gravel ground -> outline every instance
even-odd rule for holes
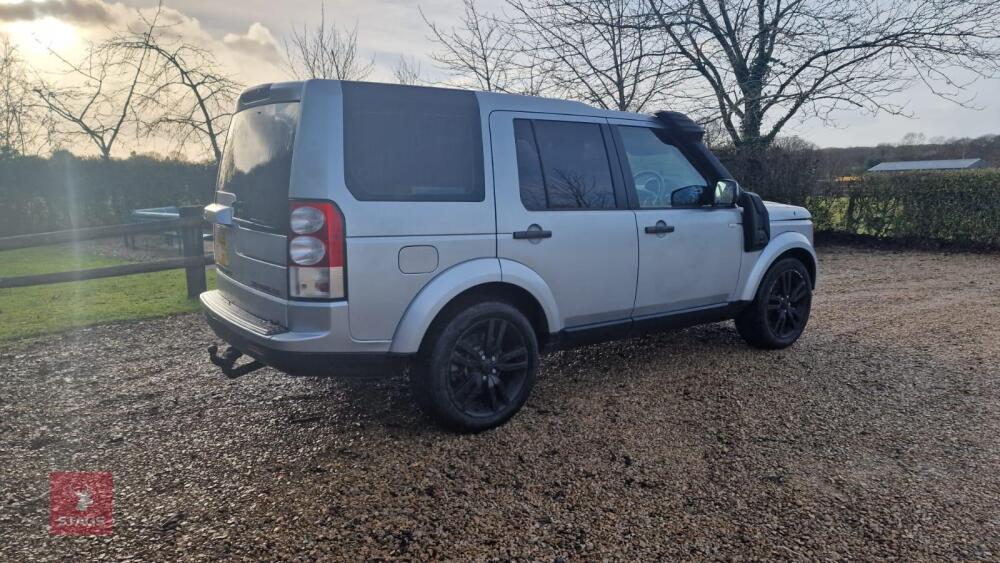
[[[0,361],[0,560],[412,559],[514,560],[810,559],[999,560],[1000,545],[1000,255],[877,252],[827,247],[822,253],[821,282],[804,338],[790,350],[767,353],[746,348],[729,323],[560,353],[545,360],[536,389],[524,411],[503,428],[471,437],[436,431],[413,407],[402,379],[369,382],[288,377],[268,370],[230,382],[210,367],[203,351],[212,338],[198,315],[92,328],[50,338],[3,345]],[[56,470],[112,471],[115,483],[115,534],[102,539],[48,536],[48,472]]]

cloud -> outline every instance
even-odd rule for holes
[[[115,16],[106,4],[98,0],[43,0],[39,2],[29,1],[10,4],[6,3],[0,3],[0,22],[31,21],[48,17],[54,17],[68,22],[79,23],[110,23],[116,20]]]
[[[277,41],[272,33],[266,26],[259,22],[254,22],[249,27],[246,33],[242,34],[229,33],[224,36],[223,42],[232,49],[251,55],[255,55],[274,63],[281,63],[281,58]]]
[[[99,44],[118,33],[145,29],[148,21],[157,13],[157,5],[139,7],[116,0],[46,0],[13,4],[0,0],[0,36],[11,36],[22,52],[32,54],[30,65],[39,72],[56,73],[64,69],[62,63],[50,54],[49,38],[44,37],[54,26],[43,28],[35,26],[53,20],[73,28],[66,33],[78,40],[54,49],[71,61],[83,56],[87,44]],[[160,6],[156,36],[165,43],[186,43],[206,50],[214,55],[221,68],[235,80],[250,84],[279,81],[287,78],[280,46],[280,37],[259,20],[246,27],[241,24],[231,25],[220,34],[218,27],[208,28],[193,14],[190,6],[175,7]],[[185,0],[172,0],[183,6]],[[190,5],[205,0],[191,0]],[[238,9],[230,7],[230,14]]]

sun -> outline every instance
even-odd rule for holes
[[[48,54],[51,50],[62,54],[73,50],[81,42],[81,38],[75,27],[63,21],[53,17],[45,17],[29,21],[19,21],[0,24],[0,33],[7,35],[11,40],[24,55],[29,57],[33,55],[38,56]]]

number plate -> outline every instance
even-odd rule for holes
[[[226,230],[222,228],[217,228],[216,231],[214,245],[214,252],[216,264],[224,268],[229,268],[229,253]]]

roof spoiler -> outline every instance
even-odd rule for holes
[[[300,101],[302,96],[303,82],[284,82],[282,83],[268,83],[251,87],[243,91],[240,95],[237,102],[237,112],[251,107],[268,104]]]

